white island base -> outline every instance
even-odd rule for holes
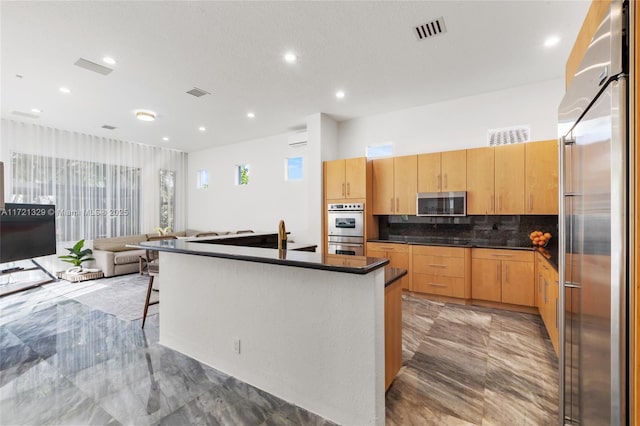
[[[384,268],[376,269],[366,274],[349,273],[161,251],[160,256],[162,288],[160,310],[160,343],[334,422],[345,425],[383,425],[385,421],[384,310]],[[240,339],[239,354],[235,351],[234,342]]]

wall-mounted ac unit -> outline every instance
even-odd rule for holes
[[[307,131],[300,131],[290,135],[289,138],[288,142],[289,146],[294,147],[303,146],[307,145],[308,141],[307,135]]]

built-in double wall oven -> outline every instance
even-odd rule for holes
[[[328,253],[332,254],[353,255],[360,256],[364,255],[364,203],[347,203],[343,204],[328,204]]]

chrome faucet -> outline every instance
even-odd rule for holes
[[[280,220],[278,227],[278,249],[281,250],[286,250],[287,248],[287,236],[285,224],[284,220]]]

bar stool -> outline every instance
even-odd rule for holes
[[[149,306],[154,305],[159,303],[159,300],[150,303],[150,298],[153,286],[154,278],[159,275],[159,251],[147,249],[146,251],[147,269],[149,280],[143,314],[142,327],[143,329],[145,324]],[[175,239],[178,237],[174,236],[158,236],[156,237],[148,237],[146,241],[153,241]]]

